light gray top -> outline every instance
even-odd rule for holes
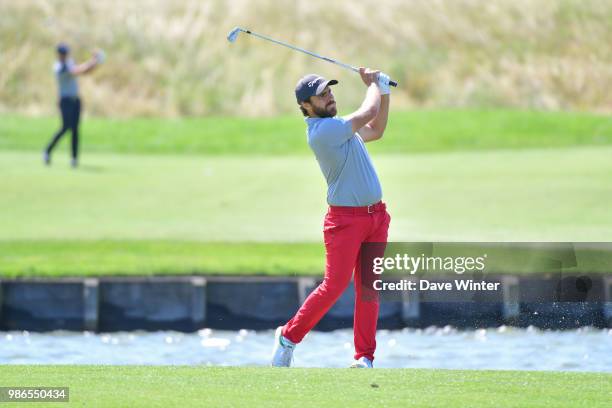
[[[308,144],[313,151],[328,185],[327,201],[329,205],[344,206],[366,206],[379,202],[382,197],[382,189],[376,172],[363,141],[358,133],[353,133],[351,122],[339,117],[331,118],[306,118]]]
[[[71,72],[71,70],[75,65],[73,60],[69,58],[64,65],[60,61],[56,61],[53,68],[57,80],[58,86],[59,97],[78,97],[78,86],[76,78]]]

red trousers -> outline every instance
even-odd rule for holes
[[[363,356],[373,361],[376,344],[375,338],[379,307],[378,293],[370,285],[363,284],[363,280],[372,281],[364,275],[371,272],[362,272],[359,260],[362,242],[387,242],[388,230],[390,219],[383,202],[367,207],[331,207],[326,215],[324,225],[324,239],[326,251],[326,268],[323,282],[310,294],[296,314],[284,327],[281,334],[294,343],[299,343],[308,332],[314,327],[340,296],[349,284],[354,271],[355,304],[354,309],[354,328],[355,360]]]

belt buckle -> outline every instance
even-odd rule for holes
[[[372,214],[374,211],[374,205],[368,205],[367,208],[367,212],[368,214]]]

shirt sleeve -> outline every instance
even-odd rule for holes
[[[65,65],[66,66],[66,70],[71,76],[72,74],[72,70],[76,65],[74,61],[74,60],[71,59],[67,61]]]
[[[337,146],[341,145],[354,136],[351,122],[339,117],[335,117],[331,118],[326,118],[321,121],[317,134],[316,141],[317,143],[331,146]]]
[[[70,60],[63,63],[57,61],[54,65],[53,69],[56,74],[67,74],[71,75],[71,71],[74,66],[74,62]]]

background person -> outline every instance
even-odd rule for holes
[[[76,65],[73,60],[69,58],[70,50],[67,44],[61,42],[57,47],[58,59],[54,66],[54,71],[58,85],[59,101],[62,123],[60,130],[55,134],[47,146],[44,152],[43,158],[46,165],[50,165],[51,159],[51,153],[54,148],[63,135],[69,130],[71,131],[71,163],[72,167],[78,166],[78,158],[79,136],[78,130],[80,118],[81,104],[76,76],[91,72],[97,65],[103,62],[104,56],[103,52],[100,50],[95,51],[90,59],[82,64]]]
[[[272,362],[272,366],[290,366],[294,348],[319,321],[345,290],[354,274],[355,299],[354,318],[354,335],[355,353],[352,368],[372,368],[376,343],[375,338],[379,307],[378,293],[372,288],[372,280],[367,271],[361,269],[360,260],[361,245],[365,242],[387,242],[390,217],[383,202],[381,185],[364,143],[381,138],[387,125],[389,107],[389,77],[385,74],[360,67],[360,75],[367,88],[366,97],[358,110],[345,117],[337,117],[336,103],[330,87],[338,82],[313,74],[302,77],[295,88],[296,98],[302,112],[306,116],[308,143],[314,153],[328,184],[327,202],[330,206],[324,222],[324,237],[326,252],[326,266],[324,280],[308,297],[292,319],[285,325],[276,330],[275,343]]]

